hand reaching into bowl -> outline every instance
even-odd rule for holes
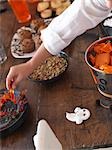
[[[6,81],[6,85],[7,89],[13,88],[14,90],[18,84],[21,80],[25,78],[32,72],[32,68],[30,67],[30,63],[28,63],[30,62],[26,63],[14,66],[11,67],[8,75],[7,76]]]
[[[27,62],[22,64],[16,65],[11,67],[6,79],[6,85],[7,89],[13,88],[14,90],[16,87],[19,83],[19,82],[27,77],[32,73],[34,69],[38,67],[45,59],[51,56],[51,55],[45,48],[43,44],[41,44],[41,45],[33,57]]]

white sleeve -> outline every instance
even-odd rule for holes
[[[71,43],[72,40],[83,33],[87,30],[94,27],[98,24],[105,18],[106,18],[110,11],[106,6],[106,0],[75,0],[63,13],[54,19],[53,20],[46,29],[42,30],[41,33],[42,40],[45,47],[52,55],[56,55],[57,54]]]

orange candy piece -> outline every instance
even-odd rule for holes
[[[94,47],[94,51],[98,54],[100,54],[104,52],[106,53],[110,53],[112,50],[112,46],[110,41],[106,43],[102,43],[98,44]]]
[[[101,54],[102,52],[102,47],[106,46],[105,45],[105,43],[101,43],[99,44],[98,44],[94,46],[94,50],[97,54]]]
[[[99,68],[102,70],[106,73],[111,74],[112,74],[112,66],[108,65],[104,64],[106,65],[103,65]]]
[[[101,66],[107,64],[107,66],[110,62],[110,54],[108,53],[104,53],[100,54],[97,54],[96,56],[95,63],[95,67],[99,68]]]
[[[89,58],[91,62],[94,67],[104,71],[106,73],[112,73],[112,43],[111,41],[107,41],[104,43],[105,42],[97,44],[96,44],[93,49],[93,52],[91,50],[90,56],[89,54]],[[93,53],[94,51],[95,53],[94,55]]]

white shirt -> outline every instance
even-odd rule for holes
[[[83,33],[87,30],[94,27],[107,17],[111,10],[107,8],[106,4],[106,0],[75,0],[63,13],[54,19],[53,20],[46,29],[42,30],[41,33],[42,40],[45,47],[48,51],[50,53],[53,55],[55,55],[57,54],[71,43],[72,40]]]

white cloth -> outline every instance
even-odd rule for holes
[[[53,20],[47,28],[41,31],[41,36],[45,47],[48,51],[50,53],[53,55],[55,55],[57,54],[71,43],[72,40],[83,33],[87,30],[94,27],[100,23],[101,21],[107,17],[111,10],[107,8],[106,4],[106,0],[75,0],[63,13],[54,19]]]
[[[42,119],[42,121],[41,119],[38,123],[36,136],[35,134],[33,138],[34,142],[34,145],[36,149],[37,150],[62,150],[62,146],[60,142],[56,136],[47,122],[47,121]]]

